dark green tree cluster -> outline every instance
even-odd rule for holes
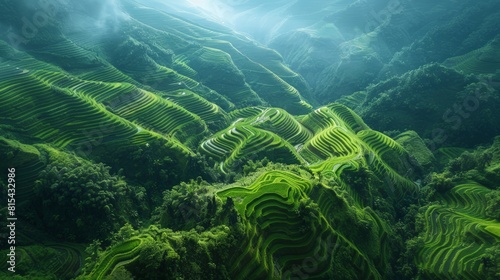
[[[43,228],[52,233],[55,237],[66,240],[89,240],[106,237],[110,232],[119,229],[126,221],[137,225],[141,207],[144,203],[144,191],[141,187],[133,188],[121,177],[110,173],[110,167],[100,163],[96,164],[76,157],[62,154],[58,156],[52,156],[49,163],[44,170],[40,172],[39,178],[36,182],[34,202],[37,210],[37,214]]]
[[[168,144],[161,140],[155,140],[142,145],[125,144],[111,149],[105,149],[96,151],[96,161],[102,161],[112,167],[113,171],[117,172],[121,169],[124,177],[129,181],[135,182],[141,185],[146,189],[147,193],[146,199],[149,206],[152,209],[162,203],[162,192],[166,190],[170,186],[177,184],[188,176],[196,176],[200,173],[199,168],[188,168],[187,156],[173,153]]]
[[[496,245],[496,246],[486,249],[486,252],[482,259],[483,261],[485,274],[486,276],[486,280],[492,280],[499,279],[500,277],[500,245]]]
[[[495,219],[500,222],[500,190],[498,190],[486,195],[487,203],[486,209],[485,210],[488,217]]]
[[[99,248],[99,243],[94,242],[87,249],[92,258],[87,260],[87,264],[82,275],[76,279],[95,279],[96,275],[106,275],[106,279],[211,279],[215,280],[224,279],[231,279],[228,267],[240,252],[239,246],[242,239],[242,230],[225,226],[217,226],[200,233],[193,229],[189,231],[174,231],[153,226],[137,231],[127,225],[118,232],[113,239],[118,240],[103,251]],[[99,265],[121,254],[128,254],[118,249],[122,243],[130,240],[124,238],[124,232],[133,232],[133,236],[143,239],[135,253],[129,256],[127,261],[122,263],[115,263],[116,266],[107,266],[105,271],[101,271]]]
[[[183,182],[179,185],[174,186],[171,190],[164,191],[163,202],[162,206],[158,208],[160,224],[164,227],[176,230],[188,230],[198,226],[205,228],[210,226],[212,220],[215,216],[217,209],[217,202],[214,195],[208,196],[208,188],[209,184],[200,177],[196,180],[192,180],[188,183]]]
[[[164,192],[163,202],[162,206],[156,209],[156,216],[161,226],[175,230],[186,230],[195,229],[199,232],[221,224],[235,226],[239,220],[232,198],[228,198],[225,202],[221,202],[212,192],[214,187],[199,177],[187,183],[183,182],[179,185],[174,186],[172,190],[168,190]]]
[[[355,109],[372,128],[381,131],[401,130],[399,131],[414,130],[429,142],[429,148],[433,150],[438,149],[446,140],[446,144],[463,147],[470,147],[487,142],[500,133],[500,118],[494,112],[500,104],[499,89],[489,76],[466,75],[455,70],[433,63],[370,86],[366,90],[366,99]]]
[[[267,167],[269,163],[272,163],[265,154],[266,153],[256,154],[254,153],[247,157],[238,159],[233,162],[229,168],[230,170],[225,173],[221,172],[219,164],[221,163],[216,161],[211,157],[207,159],[203,156],[198,156],[195,158],[199,158],[198,163],[199,164],[203,163],[204,168],[201,171],[205,178],[209,178],[213,182],[217,182],[232,183],[256,171],[260,168]],[[271,165],[267,170],[272,170]],[[275,166],[273,162],[273,166]]]
[[[496,137],[491,147],[480,147],[473,151],[466,151],[457,158],[452,160],[447,164],[442,173],[432,173],[432,178],[429,184],[430,187],[440,192],[444,192],[452,188],[454,185],[468,181],[474,181],[492,189],[500,188],[500,137]]]

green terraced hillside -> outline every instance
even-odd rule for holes
[[[247,242],[243,244],[244,252],[235,261],[232,267],[236,278],[243,279],[264,279],[272,275],[279,279],[297,277],[301,272],[296,269],[302,265],[303,260],[309,257],[311,252],[316,252],[315,256],[319,256],[315,263],[316,270],[309,274],[310,279],[319,279],[334,278],[342,258],[348,258],[352,263],[350,269],[359,273],[355,276],[366,279],[381,279],[384,272],[377,270],[374,264],[365,254],[368,248],[358,248],[351,240],[352,236],[345,236],[322,214],[325,208],[328,209],[328,199],[319,201],[315,206],[310,205],[309,198],[312,192],[323,192],[326,196],[330,195],[332,200],[338,199],[334,192],[328,192],[325,186],[316,186],[292,173],[275,171],[262,174],[252,185],[245,187],[231,187],[218,192],[217,195],[224,198],[231,197],[235,202],[235,207],[241,216],[246,229]],[[375,225],[374,231],[384,232],[385,228],[376,228],[380,225]],[[383,247],[387,244],[369,244],[373,246]],[[374,218],[369,218],[371,223],[375,223]],[[321,190],[312,190],[319,187]]]
[[[484,74],[493,73],[497,72],[500,68],[500,63],[499,59],[500,55],[500,37],[497,36],[495,39],[490,42],[485,46],[479,49],[473,51],[462,56],[450,58],[446,60],[443,64],[449,67],[468,73]]]
[[[500,244],[500,223],[486,216],[485,211],[486,195],[493,191],[476,183],[469,183],[456,186],[442,197],[443,204],[437,205],[432,205],[425,211],[425,233],[423,239],[424,245],[417,257],[417,264],[421,267],[423,274],[429,277],[437,277],[441,279],[453,279],[459,277],[463,277],[467,279],[484,279],[484,274],[487,269],[484,258],[486,250]],[[494,259],[491,261],[499,261]]]
[[[26,274],[33,270],[34,266],[39,269],[38,275],[32,275],[33,279],[63,279],[72,277],[80,271],[81,261],[85,256],[84,246],[79,244],[70,244],[59,243],[55,244],[46,244],[27,246],[21,247],[19,251],[19,257],[21,264],[16,270],[21,274]],[[6,251],[2,251],[2,261],[7,263]],[[5,274],[3,277],[7,277]]]
[[[265,103],[284,108],[293,113],[304,113],[311,110],[311,106],[301,96],[297,89],[287,81],[306,91],[305,81],[293,77],[298,75],[292,73],[283,63],[281,57],[271,50],[249,43],[244,37],[215,31],[183,20],[177,17],[142,6],[130,1],[124,6],[128,13],[138,21],[164,33],[178,37],[177,41],[186,41],[191,45],[180,49],[172,46],[170,42],[165,42],[164,48],[172,50],[177,57],[177,64],[186,65],[181,69],[192,69],[184,71],[193,78],[219,93],[240,107],[252,105],[261,105]],[[274,56],[274,64],[269,64],[265,56],[259,55],[259,59],[254,60],[256,51]],[[278,72],[273,72],[274,68]]]
[[[74,279],[78,280],[181,279],[287,279],[468,279],[494,280],[500,278],[500,119],[496,113],[500,102],[498,60],[498,4],[493,1],[432,4],[428,1],[395,3],[403,10],[394,11],[390,1],[298,1],[228,1],[84,0],[12,1],[0,0],[0,197],[0,220],[16,216],[15,245],[3,240],[14,234],[7,226],[0,227],[0,279]],[[14,274],[6,268],[12,265],[10,251],[16,251]]]
[[[339,177],[344,168],[358,170],[360,166],[367,166],[378,176],[383,180],[391,181],[391,192],[401,195],[408,191],[413,192],[415,188],[414,184],[404,176],[404,167],[411,165],[408,161],[409,156],[405,149],[389,137],[368,128],[357,114],[340,104],[331,104],[314,111],[299,120],[282,110],[273,108],[265,109],[252,109],[235,111],[232,125],[201,143],[200,152],[215,161],[222,171],[230,170],[236,161],[244,159],[253,159],[265,156],[272,161],[287,163],[301,163],[307,165],[314,171],[332,178]]]

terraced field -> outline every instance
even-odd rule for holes
[[[29,134],[53,143],[57,146],[64,147],[73,143],[80,143],[86,141],[82,130],[92,130],[98,128],[100,122],[114,128],[117,137],[129,137],[136,132],[133,125],[111,115],[93,100],[65,90],[54,88],[36,80],[26,71],[19,70],[2,82],[0,92],[2,99],[1,108],[10,121],[23,128]],[[74,112],[71,118],[68,112]]]
[[[153,93],[135,87],[136,82],[130,79],[117,79],[134,82],[134,84],[120,82],[116,83],[101,82],[108,79],[101,79],[97,81],[90,81],[83,78],[93,79],[84,75],[78,78],[62,71],[48,64],[40,63],[26,64],[21,61],[34,61],[30,56],[16,54],[17,58],[11,66],[11,61],[0,64],[3,84],[10,86],[1,88],[5,93],[2,98],[12,97],[29,98],[32,102],[18,105],[14,107],[10,104],[17,99],[6,100],[2,105],[11,108],[5,111],[10,118],[14,118],[14,111],[18,112],[22,110],[27,111],[35,105],[43,115],[43,121],[49,123],[45,124],[30,120],[38,118],[36,112],[28,118],[24,115],[20,115],[17,119],[29,120],[30,125],[22,126],[31,134],[62,147],[79,144],[86,141],[80,130],[92,131],[103,127],[112,128],[113,133],[116,138],[128,138],[144,129],[170,137],[175,137],[185,145],[193,147],[200,141],[206,130],[206,124],[201,117],[211,123],[221,121],[225,122],[224,112],[219,107],[194,94],[189,94],[191,101],[187,101],[174,103]],[[77,121],[65,121],[65,117],[57,114],[63,114],[70,111],[79,112],[80,116],[74,118],[89,121],[96,120],[100,127],[87,124],[83,126]],[[75,132],[58,133],[61,131],[74,129],[77,126],[81,133]],[[8,46],[2,45],[7,50],[11,50]],[[178,104],[183,103],[188,110]],[[56,114],[49,118],[50,113]],[[17,91],[9,90],[14,87]]]
[[[35,268],[46,273],[46,279],[69,279],[78,273],[85,258],[84,246],[80,244],[62,243],[55,244],[49,244],[25,246],[19,246],[17,250],[17,261],[16,272],[22,274],[26,273]],[[1,261],[5,263],[7,260],[6,256],[8,252],[1,250]],[[3,279],[10,279],[9,275],[2,271],[0,275]],[[33,279],[37,277],[32,274]]]
[[[46,278],[68,279],[82,274],[80,279],[109,279],[121,272],[141,275],[144,262],[155,259],[157,267],[148,272],[161,278],[186,266],[195,271],[182,279],[198,279],[202,271],[234,279],[394,279],[399,271],[397,257],[404,252],[404,235],[398,221],[407,218],[404,208],[417,200],[418,187],[413,178],[411,158],[407,150],[388,136],[372,129],[351,109],[364,102],[371,87],[342,98],[339,102],[316,108],[310,106],[309,87],[301,76],[286,66],[280,54],[228,29],[202,26],[161,10],[143,7],[138,1],[122,0],[121,5],[126,18],[108,30],[99,29],[94,18],[75,8],[82,25],[76,29],[64,17],[58,18],[17,50],[0,37],[0,155],[17,169],[17,208],[37,211],[26,211],[27,229],[18,230],[20,239],[44,246],[24,245],[18,247],[20,277],[36,277],[28,273],[35,271]],[[415,258],[422,276],[431,279],[481,279],[486,268],[484,255],[500,243],[500,223],[486,217],[487,194],[492,191],[476,183],[471,182],[456,186],[449,192],[437,195],[440,203],[426,205],[424,245]],[[67,233],[56,237],[72,240],[87,221],[67,219],[45,209],[48,202],[33,197],[46,190],[48,198],[97,209],[104,208],[103,223],[115,232],[126,222],[132,224],[117,233],[98,233],[108,248],[85,262],[84,244],[71,244],[47,235],[50,224],[39,221],[75,223],[76,230],[66,226]],[[478,50],[447,60],[445,64],[468,73],[495,73],[498,68],[499,38]],[[70,154],[72,161],[87,164],[76,171],[91,178],[107,178],[102,181],[67,187],[42,178],[64,168],[47,169],[51,161],[59,160],[62,167]],[[180,208],[193,201],[207,208],[199,209],[179,231],[157,227],[158,216],[184,215]],[[441,148],[434,154],[444,164],[463,152],[461,148]],[[49,193],[58,187],[72,193],[85,193],[86,203]],[[359,51],[372,51],[371,36],[363,36]],[[246,177],[232,183],[221,183],[233,180],[235,173],[244,173]],[[488,176],[494,177],[497,166],[487,166]],[[14,12],[16,3],[0,3]],[[0,261],[7,262],[6,253],[2,251]],[[100,169],[85,168],[95,163]],[[69,5],[64,12],[76,12]],[[39,243],[35,237],[51,240]],[[444,93],[455,94],[453,87]]]
[[[225,172],[230,168],[235,160],[247,158],[250,155],[257,155],[259,152],[263,154],[269,152],[268,157],[282,162],[291,163],[299,163],[298,157],[293,146],[274,133],[264,130],[258,129],[252,126],[243,123],[241,124],[237,121],[228,128],[201,143],[200,150],[208,156],[220,161],[220,169]]]
[[[292,278],[304,273],[311,279],[323,279],[333,277],[335,262],[338,254],[346,254],[351,260],[352,269],[359,272],[359,277],[363,279],[380,279],[380,275],[373,265],[359,249],[330,225],[325,217],[319,212],[304,213],[299,202],[306,200],[314,187],[308,180],[291,173],[282,171],[271,171],[263,174],[248,187],[232,187],[216,192],[219,197],[223,198],[231,197],[235,202],[235,207],[242,217],[247,229],[246,233],[248,242],[242,246],[245,252],[236,258],[232,267],[232,271],[237,279],[262,279],[269,278],[272,274],[276,278]],[[313,260],[316,269],[311,271],[304,267],[303,259],[312,259],[311,252],[316,256]],[[319,209],[329,207],[322,203],[327,201],[320,201]]]
[[[279,148],[281,152],[280,157],[274,157],[273,161],[286,162],[299,162],[308,165],[315,172],[320,173],[330,178],[339,178],[345,168],[355,171],[361,166],[367,166],[383,181],[389,183],[391,195],[401,196],[408,191],[412,192],[416,191],[416,185],[405,177],[403,173],[410,168],[407,161],[409,156],[405,149],[392,139],[378,132],[371,130],[353,111],[342,105],[334,103],[327,106],[319,108],[299,120],[281,109],[250,107],[232,112],[228,115],[233,121],[231,126],[202,142],[200,146],[200,151],[220,163],[220,168],[225,171],[231,169],[235,159],[247,159],[254,154],[261,152],[264,147],[268,150]],[[273,153],[267,153],[267,158],[271,157]]]
[[[463,153],[468,150],[467,149],[455,147],[442,147],[444,148],[439,148],[436,152],[436,158],[440,161],[438,162],[444,163],[448,162],[453,159],[457,158]]]
[[[364,130],[357,133],[359,138],[364,142],[368,150],[367,163],[371,168],[390,187],[389,191],[397,196],[401,197],[407,192],[413,192],[417,190],[415,183],[414,183],[405,176],[404,171],[411,170],[411,166],[408,161],[409,156],[405,149],[393,139],[379,132],[372,130]]]
[[[462,277],[468,279],[483,279],[484,271],[483,255],[486,249],[500,243],[500,223],[487,218],[485,214],[486,195],[490,190],[476,183],[466,183],[455,187],[443,196],[442,204],[431,205],[425,213],[426,228],[424,239],[425,244],[417,258],[417,264],[428,277],[443,279],[456,279]]]
[[[228,125],[228,120],[229,116],[224,110],[215,104],[210,102],[191,91],[187,90],[180,90],[172,92],[161,95],[166,99],[170,100],[174,103],[184,108],[188,111],[193,113],[200,117],[209,127],[224,127]]]
[[[344,128],[333,126],[324,130],[317,134],[308,142],[304,146],[300,151],[300,153],[307,162],[316,163],[316,162],[325,160],[329,158],[350,155],[356,155],[361,153],[361,146],[356,142],[354,134],[347,132]]]
[[[229,118],[231,121],[235,121],[239,119],[243,119],[247,118],[254,117],[263,112],[266,109],[263,107],[257,107],[253,106],[255,107],[247,107],[239,109],[234,110],[229,113]]]
[[[347,106],[347,107],[355,109],[361,104],[365,101],[367,94],[365,91],[359,91],[350,95],[344,96],[337,100],[336,102],[340,103]]]
[[[197,76],[204,84],[227,97],[231,102],[236,103],[244,102],[249,105],[258,105],[262,104],[262,101],[257,93],[245,81],[245,76],[233,62],[233,57],[227,53],[218,49],[209,47],[204,47],[194,52],[187,57],[188,65],[197,72],[198,76]]]
[[[134,261],[137,258],[142,245],[147,242],[153,240],[150,236],[146,235],[142,235],[133,238],[117,245],[117,246],[108,251],[107,253],[89,274],[92,279],[106,279],[106,276],[110,274],[115,269],[120,266],[122,266]]]
[[[446,66],[462,71],[466,73],[485,74],[491,74],[497,72],[500,68],[500,38],[498,35],[496,38],[485,46],[481,48],[461,56],[448,59],[443,63]]]
[[[211,30],[158,11],[128,3],[127,8],[129,13],[142,22],[164,32],[178,36],[186,40],[199,42],[203,46],[194,52],[184,53],[180,49],[176,53],[177,61],[175,65],[182,72],[191,77],[202,78],[207,86],[222,94],[234,103],[249,105],[262,105],[264,101],[275,107],[283,108],[294,114],[301,114],[309,112],[312,108],[301,96],[298,90],[287,81],[296,85],[302,90],[306,91],[305,82],[289,69],[282,64],[282,59],[276,52],[256,46],[244,39],[234,34],[227,34],[223,32]],[[253,58],[249,58],[246,54],[252,51],[260,54],[257,60],[255,54],[248,54]],[[273,58],[272,62],[267,62],[269,56]],[[216,70],[219,75],[214,76]],[[241,50],[236,46],[241,46]]]
[[[24,52],[20,52],[16,50],[9,45],[4,41],[0,39],[0,62],[3,62],[2,67],[2,71],[0,71],[0,74],[4,80],[11,74],[12,68],[17,68],[25,70],[42,70],[42,69],[50,71],[61,71],[62,69],[54,65],[37,59]]]
[[[312,133],[285,110],[276,108],[269,108],[260,114],[254,119],[253,119],[251,124],[256,127],[266,129],[272,131],[288,142],[293,145],[302,144],[308,141],[312,137]]]
[[[354,201],[352,207],[361,207],[364,203],[356,190],[341,178],[345,170],[357,171],[363,166],[371,169],[377,177],[399,187],[398,195],[415,187],[399,172],[397,159],[406,157],[406,152],[390,138],[372,130],[351,110],[341,104],[330,104],[298,118],[281,108],[247,107],[227,113],[218,106],[181,85],[171,85],[175,90],[161,91],[156,88],[143,88],[142,82],[105,82],[101,80],[89,80],[58,70],[41,67],[30,70],[19,69],[2,63],[5,80],[0,86],[1,109],[8,113],[2,122],[21,127],[23,135],[32,135],[60,149],[71,148],[88,142],[88,136],[80,131],[113,131],[103,134],[102,145],[144,145],[156,138],[166,140],[174,152],[186,156],[196,149],[219,164],[220,170],[227,173],[248,159],[260,159],[267,157],[274,162],[307,164],[313,172],[330,178],[350,194]],[[349,259],[352,270],[365,279],[383,279],[382,274],[372,257],[381,251],[380,263],[389,253],[384,239],[375,241],[375,236],[387,236],[387,226],[370,210],[362,210],[372,228],[362,248],[354,243],[359,238],[351,236],[343,229],[338,229],[335,221],[329,219],[335,208],[333,201],[338,200],[337,194],[324,186],[314,186],[310,180],[287,171],[266,172],[248,187],[232,186],[216,193],[222,199],[232,198],[246,228],[246,242],[243,246],[245,252],[236,258],[230,269],[233,276],[243,279],[259,279],[272,276],[290,278],[302,274],[304,260],[314,252],[317,269],[309,274],[311,279],[333,278],[339,261]],[[87,276],[96,279],[104,279],[119,267],[133,263],[139,255],[143,242],[147,242],[148,237],[137,237],[121,244],[107,253]],[[317,209],[306,205],[312,195],[316,197]],[[71,262],[60,274],[69,273],[77,267]]]
[[[279,53],[274,50],[260,46],[255,45],[252,41],[236,40],[232,37],[227,35],[223,35],[217,38],[221,40],[229,42],[237,49],[252,61],[254,61],[276,74],[290,85],[299,90],[302,96],[308,96],[308,90],[304,78],[291,70],[290,68],[283,63],[283,57]]]

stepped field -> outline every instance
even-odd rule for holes
[[[115,114],[110,111],[93,97],[101,88],[92,87],[92,83],[87,92],[78,90],[73,87],[66,89],[49,84],[46,79],[41,81],[37,79],[37,73],[31,73],[27,70],[20,70],[12,69],[12,74],[3,81],[1,93],[2,102],[1,109],[6,114],[5,121],[10,125],[21,127],[24,134],[33,136],[62,148],[69,146],[79,147],[97,139],[89,139],[89,134],[96,132],[101,136],[103,142],[110,142],[133,138],[142,131],[141,124],[154,128],[155,123],[147,123],[148,119],[144,121],[130,114],[126,107]],[[159,100],[157,107],[162,105],[166,107],[168,103],[154,95],[143,93],[143,99],[139,101],[146,106]],[[166,130],[176,128],[176,124],[168,123],[169,119],[161,119]],[[180,108],[178,112],[197,120],[195,116]],[[165,137],[151,131],[150,139]],[[111,86],[111,90],[118,88],[116,92],[120,93],[120,87]],[[178,115],[173,114],[171,120],[178,119]],[[185,125],[185,119],[181,119],[179,124]],[[135,105],[135,110],[142,109]],[[127,101],[135,101],[127,97]],[[125,118],[119,116],[121,112]],[[12,68],[8,66],[2,65],[3,67]],[[108,97],[113,95],[108,93]],[[203,131],[203,126],[199,129]],[[169,106],[177,106],[173,104]],[[181,146],[185,146],[177,142]]]
[[[195,93],[188,90],[177,90],[179,91],[169,92],[161,95],[163,98],[170,100],[174,103],[179,105],[186,110],[195,114],[201,118],[205,122],[209,128],[222,127],[227,126],[229,117],[227,113],[221,108],[215,104],[208,101]]]
[[[389,184],[389,192],[400,197],[408,191],[412,192],[416,191],[415,184],[405,177],[406,167],[410,167],[408,162],[409,156],[405,149],[395,141],[383,134],[370,129],[355,112],[342,105],[335,103],[315,110],[299,120],[280,108],[247,108],[231,112],[230,117],[233,121],[232,125],[202,142],[199,151],[218,162],[221,169],[225,171],[230,170],[237,159],[248,159],[265,150],[276,151],[265,155],[274,161],[289,163],[299,162],[308,165],[313,171],[332,178],[339,178],[345,167],[355,171],[361,166],[366,166],[383,181]]]
[[[357,271],[357,277],[365,279],[381,279],[380,273],[372,262],[367,257],[365,249],[358,248],[351,240],[349,236],[345,236],[336,230],[334,225],[325,216],[331,207],[330,202],[337,199],[334,192],[320,194],[321,198],[317,202],[317,211],[308,210],[303,203],[307,200],[315,188],[320,189],[313,192],[325,192],[324,186],[313,186],[310,181],[288,172],[272,171],[263,174],[248,187],[230,187],[217,192],[218,196],[224,198],[231,197],[235,202],[235,207],[240,214],[246,229],[246,242],[243,246],[243,253],[235,259],[232,270],[237,279],[262,279],[270,277],[281,279],[292,279],[303,273],[308,275],[308,279],[318,279],[335,278],[336,262],[343,258],[350,259],[351,271]],[[310,259],[314,263],[315,271],[304,268],[304,259]]]
[[[455,186],[452,190],[443,195],[442,204],[431,205],[425,213],[425,223],[424,246],[420,251],[416,260],[424,275],[441,279],[454,279],[462,277],[466,279],[484,279],[485,267],[483,257],[485,250],[499,244],[500,240],[500,223],[486,217],[484,207],[486,200],[485,195],[492,191],[476,183],[471,182]]]
[[[264,130],[258,129],[250,125],[241,124],[238,121],[225,130],[216,134],[210,138],[201,143],[199,150],[208,156],[220,161],[220,169],[225,172],[227,166],[230,168],[234,161],[239,159],[243,159],[249,155],[256,156],[259,152],[263,155],[270,150],[273,153],[268,155],[271,159],[283,162],[294,163],[300,162],[293,146],[274,133]]]
[[[500,70],[500,37],[497,36],[496,38],[483,47],[473,51],[461,56],[450,58],[443,62],[444,65],[464,72],[464,73],[487,74],[493,74]]]
[[[181,66],[182,71],[190,76],[196,73],[196,77],[204,82],[209,87],[222,94],[234,103],[242,104],[246,106],[253,105],[263,105],[263,101],[268,102],[272,106],[284,108],[291,113],[303,114],[311,110],[311,106],[301,96],[298,90],[286,81],[287,80],[297,85],[300,89],[305,91],[305,82],[296,79],[296,75],[292,74],[290,70],[282,64],[281,59],[275,52],[256,46],[248,47],[249,43],[235,35],[227,36],[227,34],[205,28],[190,22],[186,22],[174,16],[127,2],[127,11],[135,18],[148,25],[167,33],[172,34],[181,38],[197,42],[203,46],[196,51],[185,54],[180,50],[176,52],[179,62],[187,66]],[[274,63],[260,63],[251,52],[255,52],[267,55],[258,59],[265,62],[268,55],[273,57]],[[241,50],[236,46],[242,46]],[[214,76],[215,72],[220,74]]]
[[[312,136],[312,133],[291,115],[283,109],[274,108],[270,108],[259,114],[256,119],[252,120],[252,125],[275,132],[278,135],[291,144],[295,145],[307,142]]]
[[[485,12],[500,5],[492,1],[431,4],[402,1],[395,12],[392,1],[338,1],[310,0],[307,6],[299,1],[158,1],[154,0],[0,1],[0,193],[15,199],[17,217],[16,276],[0,270],[0,279],[208,279],[482,279],[498,279],[500,255],[499,137],[487,148],[499,127],[495,109],[498,104],[499,59],[498,12]],[[15,167],[15,196],[6,179]],[[0,261],[7,264],[7,245],[0,245]],[[5,219],[11,208],[1,203],[0,217]],[[0,229],[1,237],[10,235],[7,226]],[[440,142],[435,133],[442,130],[446,139]],[[444,17],[432,21],[440,9]]]
[[[227,266],[232,277],[249,279],[274,278],[292,278],[303,273],[303,263],[313,251],[317,270],[307,273],[311,279],[322,279],[334,277],[333,271],[343,270],[346,275],[356,275],[365,279],[383,279],[385,273],[382,268],[390,254],[386,237],[390,230],[374,211],[362,208],[368,201],[359,188],[351,185],[344,174],[368,168],[381,181],[390,182],[400,196],[416,187],[404,177],[397,165],[406,158],[406,151],[390,138],[369,128],[353,111],[342,105],[334,103],[311,111],[286,108],[307,115],[295,116],[283,108],[271,107],[247,107],[227,112],[194,89],[185,89],[197,85],[186,82],[164,87],[153,80],[178,81],[167,75],[177,75],[173,69],[158,65],[153,75],[141,80],[141,74],[122,69],[111,72],[121,75],[99,78],[102,74],[93,69],[77,74],[41,63],[32,65],[22,64],[22,60],[37,61],[32,56],[25,54],[12,65],[3,61],[0,65],[3,69],[0,93],[3,126],[20,128],[13,132],[16,136],[49,144],[59,150],[74,150],[82,145],[91,144],[111,150],[134,146],[141,150],[156,139],[165,141],[179,162],[186,164],[188,157],[198,151],[207,158],[216,162],[220,171],[228,173],[238,168],[249,159],[261,159],[265,157],[274,162],[306,165],[316,177],[323,177],[336,184],[337,190],[325,185],[287,171],[265,172],[248,186],[233,185],[214,192],[219,200],[226,201],[231,196],[245,229],[245,240],[240,249],[244,251]],[[81,277],[89,279],[103,279],[118,272],[122,268],[132,268],[152,239],[143,234],[117,244],[100,256],[91,271],[85,271]],[[68,260],[59,267],[52,267],[58,277],[76,273],[82,267],[73,261],[78,254],[61,246],[53,250]],[[270,70],[256,64],[262,74],[242,72],[271,87],[278,81],[301,101],[297,91]],[[367,238],[348,234],[349,216],[361,221],[359,227],[369,225],[366,231]],[[196,80],[200,71],[190,65],[187,57],[178,57],[177,67]],[[32,183],[44,165],[34,159],[24,162],[33,174],[24,176]],[[351,209],[348,215],[343,218],[332,218],[339,209]],[[19,193],[29,199],[32,187],[27,183],[27,190]],[[351,195],[348,201],[338,197],[341,190]],[[89,141],[89,136],[101,135],[97,144]],[[211,52],[230,59],[224,51],[216,50]],[[36,252],[37,248],[26,248],[27,253]],[[349,269],[341,268],[346,262],[350,265]],[[208,56],[207,61],[215,60]],[[236,65],[232,70],[239,71]]]
[[[58,243],[56,244],[47,244],[23,246],[18,246],[18,256],[19,264],[17,267],[17,273],[23,274],[33,272],[33,268],[37,268],[40,274],[30,274],[31,279],[37,279],[37,277],[45,277],[45,279],[68,279],[72,277],[80,271],[82,258],[83,260],[86,255],[83,251],[84,247],[80,244],[62,243]],[[1,250],[2,255],[1,262],[7,262],[7,250]],[[9,275],[2,271],[0,275],[3,279],[10,279]]]
[[[106,279],[106,276],[112,273],[117,267],[125,265],[130,262],[134,261],[134,258],[137,258],[137,255],[141,248],[141,245],[153,239],[149,236],[138,236],[124,242],[116,246],[109,252],[103,256],[99,263],[97,263],[94,269],[89,273],[93,279]]]

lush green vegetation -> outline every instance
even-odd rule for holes
[[[0,26],[10,28],[0,32],[0,178],[7,178],[7,168],[16,168],[16,274],[0,270],[1,279],[483,279],[500,278],[500,136],[498,48],[498,34],[494,32],[498,5],[487,1],[474,9],[456,4],[465,14],[432,30],[403,21],[410,11],[395,12],[375,25],[362,17],[380,9],[374,2],[362,7],[360,0],[331,16],[329,4],[316,14],[320,1],[313,1],[305,12],[293,3],[283,9],[311,20],[321,14],[324,21],[280,35],[269,42],[285,55],[190,12],[175,14],[126,0],[115,10],[109,2],[88,0],[70,4],[58,1],[46,22],[26,27],[26,15],[42,11],[21,1],[0,1]],[[442,40],[469,19],[481,26],[477,32],[464,28],[451,42],[463,45],[457,50]],[[400,24],[418,37],[412,45],[396,25]],[[29,30],[36,34],[16,44],[12,36]],[[0,261],[7,264],[9,248],[4,241],[0,246]],[[9,197],[7,179],[0,180],[1,199]],[[7,220],[9,208],[1,204],[0,219]],[[411,11],[423,11],[429,6],[418,2]],[[261,9],[275,3],[255,1]],[[0,236],[9,236],[8,227],[1,227]],[[331,54],[324,54],[325,46],[332,46]],[[444,20],[453,13],[445,11]]]
[[[496,279],[500,274],[499,257],[500,225],[498,217],[499,198],[498,193],[499,189],[498,166],[500,158],[500,138],[497,137],[493,145],[489,149],[481,148],[473,152],[466,152],[456,159],[450,162],[443,173],[439,174],[434,173],[426,191],[430,201],[428,205],[422,208],[417,219],[421,233],[414,240],[418,250],[416,262],[425,277],[453,278],[464,275],[469,279]]]
[[[43,224],[43,228],[59,239],[86,241],[104,237],[111,231],[117,230],[121,224],[129,222],[137,225],[139,216],[137,212],[141,210],[140,204],[144,204],[144,195],[139,187],[133,188],[126,183],[123,177],[110,175],[110,168],[101,163],[95,164],[72,156],[62,155],[58,152],[49,150],[48,161],[44,169],[38,174],[38,178],[35,182],[34,190],[35,194],[31,203],[37,211],[37,215]],[[136,210],[130,211],[133,206]]]
[[[365,92],[365,96],[355,109],[369,125],[376,129],[389,132],[395,130],[402,132],[409,129],[414,130],[425,139],[431,149],[435,150],[443,146],[443,144],[460,147],[470,147],[481,144],[499,134],[500,120],[495,112],[500,103],[498,83],[493,75],[467,75],[461,72],[436,64],[429,64],[400,76],[389,79],[368,87]]]

